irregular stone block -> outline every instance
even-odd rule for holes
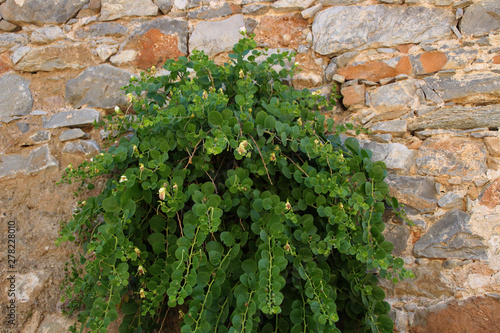
[[[18,173],[31,174],[46,170],[49,171],[57,171],[59,167],[59,163],[51,154],[48,145],[45,145],[31,151],[28,156],[20,155],[0,155],[0,178],[14,175]]]
[[[410,229],[404,226],[392,223],[386,223],[386,228],[383,233],[385,237],[386,241],[390,241],[394,246],[392,253],[395,257],[401,255],[408,245],[408,241],[410,234]]]
[[[29,86],[31,82],[15,74],[6,74],[0,77],[0,122],[9,122],[16,116],[23,116],[28,114],[31,112],[33,104],[33,100]]]
[[[482,103],[480,104],[500,102],[500,74],[485,72],[487,73],[479,73],[469,74],[462,76],[443,76],[437,75],[425,78],[426,83],[446,102],[451,101],[462,104],[471,103]]]
[[[323,5],[328,6],[333,5],[331,6],[351,5],[361,3],[367,0],[319,0],[319,3]]]
[[[37,44],[47,44],[59,40],[66,38],[66,36],[61,28],[56,26],[52,26],[50,27],[46,27],[37,29],[31,34],[30,39],[32,43]]]
[[[0,30],[4,31],[11,32],[17,29],[18,27],[18,26],[4,20],[0,20]]]
[[[150,0],[101,0],[101,12],[100,17],[101,21],[108,21],[115,20],[122,17],[133,16],[156,16],[158,13],[158,7]]]
[[[77,77],[68,81],[66,85],[65,96],[66,100],[75,108],[79,108],[84,105],[91,107],[96,107],[108,109],[118,106],[127,106],[127,99],[121,90],[122,87],[128,84],[132,74],[126,71],[107,64],[103,64],[87,68]]]
[[[408,109],[409,105],[413,101],[417,88],[414,80],[405,80],[382,86],[370,93],[370,99],[372,106],[380,112],[389,112]]]
[[[260,15],[264,14],[268,12],[270,7],[269,5],[261,4],[251,4],[249,5],[245,5],[242,10],[242,12],[243,14]]]
[[[343,97],[342,102],[346,107],[355,106],[365,106],[365,99],[366,87],[363,83],[363,85],[353,85],[341,88],[341,93]]]
[[[390,190],[390,195],[396,197],[399,202],[415,209],[421,213],[429,213],[434,211],[437,207],[437,198],[434,178],[430,177],[412,176],[401,176],[391,173],[389,173],[385,179],[389,186]]]
[[[399,6],[395,7],[380,5],[371,6],[341,6],[331,7],[319,13],[315,17],[312,27],[314,39],[313,47],[315,51],[323,55],[332,55],[358,48],[363,49],[381,47],[387,47],[411,43],[419,43],[424,41],[444,39],[449,38],[452,32],[450,28],[456,24],[455,14],[451,10],[440,8],[430,8],[418,6],[406,7]]]
[[[100,122],[101,117],[100,113],[96,110],[90,109],[80,109],[82,110],[77,110],[60,112],[54,115],[47,120],[43,116],[42,120],[44,129],[45,128],[76,127],[88,127],[92,126],[94,122]]]
[[[405,146],[401,144],[397,143],[391,143],[387,144],[381,143],[377,143],[372,141],[364,140],[359,140],[361,148],[370,150],[373,152],[372,161],[383,161],[386,165],[388,169],[399,170],[407,170],[413,163],[416,155],[415,151],[409,149]]]
[[[171,11],[174,3],[174,0],[153,0],[154,4],[158,6],[162,13],[166,15],[167,14]]]
[[[278,12],[282,12],[301,11],[311,6],[315,1],[316,0],[279,0],[275,2],[270,6],[274,9],[274,10]]]
[[[482,195],[480,198],[480,203],[490,209],[494,209],[496,206],[500,205],[500,179],[496,179],[495,181],[488,186],[487,186]]]
[[[12,23],[22,26],[31,23],[41,26],[45,24],[60,24],[64,23],[76,15],[79,10],[90,1],[88,0],[59,0],[55,1],[41,0],[25,0],[21,1],[17,0],[8,0],[0,6],[0,15],[6,20]]]
[[[460,29],[463,34],[476,36],[481,36],[487,34],[491,31],[495,31],[500,30],[500,2],[497,0],[484,0],[486,1],[477,2],[466,8],[460,24]]]
[[[239,32],[240,27],[245,25],[243,15],[239,14],[224,20],[215,22],[201,22],[196,25],[189,39],[189,50],[202,50],[210,56],[214,56],[222,52],[229,52],[242,36]]]
[[[464,197],[463,196],[453,192],[451,192],[444,194],[438,201],[438,206],[447,209],[453,208],[457,208],[460,209],[463,205],[463,201]]]
[[[17,46],[24,45],[28,43],[28,39],[26,34],[10,33],[2,33],[4,34],[0,34],[0,52],[3,52],[8,50],[15,46]]]
[[[190,19],[200,19],[209,20],[215,18],[221,17],[225,17],[233,14],[241,12],[241,8],[235,4],[224,3],[223,5],[217,8],[213,8],[208,6],[206,7],[200,7],[189,12],[187,17]]]
[[[67,142],[64,147],[62,151],[63,154],[74,154],[95,155],[101,152],[98,144],[93,140],[79,140],[77,141]]]
[[[265,43],[270,48],[297,48],[299,44],[303,43],[303,31],[311,26],[309,24],[299,13],[291,13],[288,14],[277,16],[272,15],[261,17],[260,22],[255,31],[255,40],[261,43]]]
[[[378,134],[389,133],[396,136],[403,135],[407,132],[407,120],[401,120],[397,119],[399,120],[393,120],[381,122],[376,123],[371,126],[370,131],[375,134]]]
[[[129,29],[125,26],[114,22],[105,22],[87,26],[83,27],[77,30],[75,34],[76,38],[85,38],[90,37],[94,38],[107,37],[122,37],[127,35]]]
[[[454,258],[463,259],[486,260],[487,256],[486,251],[488,247],[483,242],[483,238],[473,233],[470,224],[470,215],[457,209],[452,209],[432,225],[428,230],[414,245],[414,252],[416,256],[431,258]]]
[[[48,71],[67,69],[76,69],[85,68],[96,64],[97,62],[90,50],[81,44],[71,44],[67,45],[52,45],[29,49],[25,55],[15,64],[15,69],[21,71],[29,72]]]
[[[467,107],[465,106],[456,106],[440,108],[410,120],[407,128],[411,131],[418,131],[426,129],[469,129],[485,127],[500,127],[500,105],[490,105],[488,106]]]
[[[454,295],[454,291],[450,282],[450,281],[445,278],[440,269],[426,266],[417,266],[410,269],[415,274],[415,279],[406,279],[397,283],[396,285],[392,284],[388,286],[388,296],[391,297],[392,295],[391,289],[393,289],[393,297],[415,297],[429,299],[438,299],[444,297],[449,297]],[[431,331],[421,331],[424,332],[433,332]]]
[[[85,132],[78,128],[74,128],[76,129],[70,129],[63,132],[59,137],[60,141],[63,141],[61,142],[77,139],[82,138],[86,136]]]
[[[480,177],[485,175],[487,169],[486,160],[486,150],[484,144],[479,142],[469,140],[462,138],[429,138],[423,143],[418,152],[416,163],[417,169],[420,174],[432,176],[442,176],[447,175],[453,177],[461,177],[463,181],[471,181],[476,177]]]
[[[404,56],[395,61],[393,66],[384,61],[369,61],[359,64],[349,66],[339,69],[338,73],[346,77],[347,80],[362,79],[377,82],[381,81],[382,79],[395,77],[400,74],[411,74],[412,67],[408,56]]]

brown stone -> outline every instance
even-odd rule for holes
[[[499,205],[500,203],[500,179],[496,179],[491,185],[486,188],[482,196],[480,203],[485,206],[491,209],[492,209]]]
[[[363,85],[354,85],[342,88],[341,91],[343,98],[342,103],[343,101],[344,106],[348,107],[353,106],[364,106],[365,104],[365,97],[366,87],[363,83]]]
[[[180,51],[178,46],[179,42],[179,37],[172,35],[164,35],[159,29],[153,28],[142,35],[135,36],[127,45],[125,49],[137,50],[137,55],[135,59],[135,63],[138,68],[145,69],[154,66],[162,65],[168,59],[179,59],[177,58],[186,54]]]
[[[13,64],[7,52],[0,54],[0,75],[4,73],[9,71],[9,70],[13,69]]]
[[[258,42],[267,44],[271,48],[284,47],[297,48],[301,40],[302,32],[308,25],[308,21],[302,18],[298,12],[294,14],[289,14],[281,16],[265,16],[261,18],[260,23],[254,31],[256,35],[254,39]],[[283,36],[288,34],[291,38],[284,41]]]
[[[408,53],[412,46],[414,46],[414,44],[403,44],[405,45],[401,45],[397,47],[398,51],[399,51],[403,53],[408,54]]]
[[[346,80],[361,79],[377,82],[384,78],[395,77],[400,74],[405,74],[409,75],[411,72],[411,65],[408,56],[403,56],[395,67],[390,66],[384,62],[380,61],[368,61],[362,64],[353,66],[349,66],[339,69],[338,73],[346,78]]]
[[[492,60],[493,62],[493,64],[500,64],[500,54],[499,54],[495,56],[494,56]]]
[[[485,137],[484,140],[486,146],[488,151],[491,155],[496,157],[500,157],[500,141],[498,138],[494,137]]]
[[[423,318],[424,324],[420,326],[415,326],[410,329],[410,333],[455,333],[459,332],[470,333],[474,333],[478,332],[485,333],[495,333],[500,332],[500,300],[489,297],[480,297],[470,299],[464,302],[453,302],[448,307],[429,313],[420,314]]]
[[[424,71],[424,73],[431,73],[436,72],[442,69],[446,64],[448,60],[445,54],[441,52],[427,52],[420,55],[420,61],[422,64]]]
[[[445,296],[452,296],[453,292],[449,283],[440,271],[440,268],[434,267],[420,266],[422,267],[415,267],[410,270],[415,274],[415,279],[411,279],[403,280],[393,287],[394,289],[388,292],[388,297],[406,297],[410,296],[423,297],[432,299],[436,299]]]

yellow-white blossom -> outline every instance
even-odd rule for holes
[[[166,195],[166,189],[165,187],[161,187],[159,190],[159,196],[160,200],[164,200]]]
[[[126,176],[124,175],[122,175],[119,181],[120,183],[125,182],[128,180]]]

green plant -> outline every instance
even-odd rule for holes
[[[62,231],[59,241],[78,241],[83,250],[68,269],[66,296],[69,311],[77,310],[80,325],[96,332],[106,332],[106,327],[117,318],[119,309],[124,315],[120,332],[151,332],[160,329],[168,308],[184,305],[181,332],[346,332],[356,331],[389,332],[393,329],[384,292],[377,284],[377,275],[397,280],[412,275],[403,268],[403,260],[390,255],[394,245],[384,240],[382,215],[387,205],[397,208],[397,201],[388,195],[385,164],[370,161],[371,152],[360,148],[355,138],[347,138],[343,143],[338,134],[343,129],[320,113],[331,104],[323,96],[304,90],[299,92],[281,81],[292,75],[295,68],[285,69],[293,56],[287,53],[273,54],[261,62],[256,61],[266,53],[254,49],[256,45],[252,38],[242,38],[234,47],[230,63],[219,66],[202,53],[194,51],[189,59],[168,60],[164,67],[170,74],[156,77],[154,69],[132,81],[126,89],[136,114],[120,114],[108,119],[107,129],[122,138],[105,152],[74,169],[68,169],[63,181],[81,181],[81,185],[91,188],[96,177],[106,174],[109,178],[99,194],[84,201]],[[278,73],[270,68],[279,64],[282,68]]]

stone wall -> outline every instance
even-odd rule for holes
[[[384,282],[398,332],[500,332],[500,77],[500,1],[492,0],[149,0],[0,0],[0,178],[1,261],[3,269],[7,262],[7,221],[16,221],[16,327],[6,323],[8,282],[3,275],[0,281],[1,329],[14,332],[63,332],[72,319],[62,316],[59,287],[64,280],[64,263],[75,248],[67,245],[57,248],[54,244],[59,228],[59,221],[67,219],[75,206],[74,185],[55,185],[65,167],[98,153],[102,147],[101,133],[90,125],[117,106],[127,107],[120,90],[130,77],[153,65],[160,67],[166,59],[187,55],[194,49],[204,50],[219,62],[227,61],[227,53],[240,36],[237,30],[242,26],[253,32],[260,47],[294,50],[302,71],[294,78],[293,85],[299,88],[319,89],[323,94],[338,89],[343,98],[330,116],[339,121],[350,121],[370,128],[370,133],[361,137],[363,147],[373,150],[375,159],[385,161],[390,171],[388,178],[392,193],[402,202],[416,225],[408,226],[388,215],[387,237],[395,243],[394,253],[404,258],[417,277],[394,286]]]

